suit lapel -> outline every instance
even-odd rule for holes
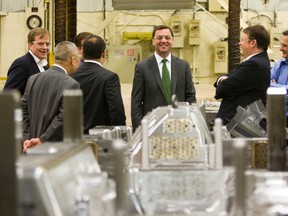
[[[171,59],[171,81],[172,91],[172,95],[176,92],[177,76],[177,68],[176,63],[177,65],[177,60],[172,54]]]
[[[154,77],[157,83],[163,94],[164,96],[164,91],[162,81],[160,74],[160,73],[156,59],[154,55],[149,59],[149,65],[150,71]]]

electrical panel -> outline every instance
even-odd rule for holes
[[[217,41],[214,45],[214,72],[217,73],[227,73],[228,71],[228,42],[226,41]]]
[[[170,19],[170,28],[172,29],[174,36],[174,43],[173,48],[184,48],[184,35],[183,30],[184,32],[184,26],[183,22],[179,16],[172,16]]]
[[[121,46],[108,46],[107,49],[106,55],[106,59],[103,65],[106,69],[110,70],[118,74],[121,83],[132,83],[133,81],[135,65],[140,61],[142,60],[142,50],[141,46],[128,46],[125,45]]]
[[[189,26],[189,45],[200,45],[200,20],[191,20]]]

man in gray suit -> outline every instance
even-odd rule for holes
[[[74,43],[67,41],[65,41],[58,44],[55,49],[55,62],[52,67],[48,69],[45,73],[39,73],[30,77],[28,80],[23,97],[22,96],[21,106],[23,113],[23,153],[29,148],[47,141],[63,141],[63,93],[65,89],[79,89],[80,87],[79,83],[66,74],[74,72],[77,68],[81,58]]]
[[[132,90],[131,113],[133,129],[135,130],[140,124],[143,117],[153,109],[159,106],[166,106],[171,104],[171,97],[174,93],[180,102],[185,102],[192,103],[196,102],[196,94],[192,79],[190,68],[188,62],[180,59],[170,53],[174,43],[173,32],[169,26],[161,25],[155,27],[152,34],[152,43],[155,48],[154,54],[146,59],[136,64]],[[166,86],[167,80],[164,81],[162,74],[163,70],[163,66],[169,75],[168,80],[168,88]],[[166,59],[164,64],[162,59]]]

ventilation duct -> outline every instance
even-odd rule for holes
[[[112,0],[112,2],[114,10],[157,10],[174,9],[172,10],[181,9],[186,9],[193,8],[195,4],[195,0]]]

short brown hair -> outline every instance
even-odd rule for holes
[[[154,26],[154,28],[152,34],[152,38],[154,38],[155,34],[156,31],[164,29],[169,29],[170,32],[173,38],[173,33],[172,29],[168,26],[164,25],[157,25],[159,26]]]
[[[93,35],[93,33],[89,32],[82,32],[78,34],[77,34],[75,38],[74,37],[74,42],[77,47],[80,48],[83,46],[82,41],[87,39],[89,37]]]
[[[35,39],[35,37],[40,35],[41,37],[39,38],[41,38],[48,35],[50,39],[50,34],[48,30],[41,28],[35,28],[31,30],[28,34],[27,38],[29,43],[32,43]]]
[[[253,25],[255,26],[250,26],[244,29],[243,32],[248,35],[248,36],[250,40],[255,39],[257,42],[257,47],[264,50],[265,51],[267,50],[270,43],[270,35],[268,31],[266,30],[264,26],[260,25]]]

